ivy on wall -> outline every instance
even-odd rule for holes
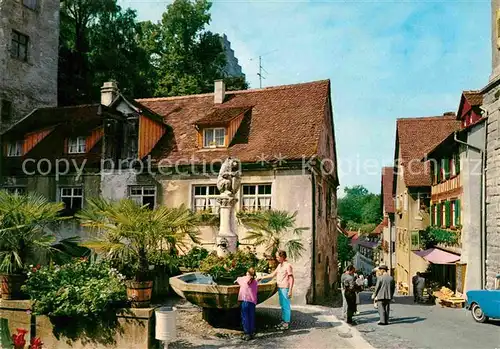
[[[420,236],[422,245],[426,249],[434,246],[441,243],[448,245],[453,246],[458,244],[460,235],[458,232],[454,231],[447,230],[434,227],[427,227],[426,230],[422,231]]]

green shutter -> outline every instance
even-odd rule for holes
[[[431,205],[430,210],[430,225],[433,226],[434,224],[434,205]]]
[[[457,153],[455,159],[455,164],[456,174],[458,175],[460,172],[460,153]]]
[[[446,217],[445,219],[446,227],[448,228],[450,226],[451,222],[451,209],[450,204],[452,204],[448,201],[446,201],[445,205],[445,213]]]
[[[449,171],[450,170],[449,167],[449,159],[445,158],[443,159],[444,163],[444,179],[448,179],[450,174]]]
[[[461,220],[461,210],[460,199],[457,199],[455,202],[455,219],[456,225],[460,225],[461,223],[460,218]]]
[[[442,205],[443,204],[439,203],[435,206],[437,206],[437,226],[439,226],[439,228],[442,224]]]

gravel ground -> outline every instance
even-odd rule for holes
[[[366,349],[371,347],[367,342],[363,340],[357,331],[336,318],[333,314],[331,308],[315,306],[292,307],[292,322],[290,331],[277,331],[272,328],[280,322],[280,311],[279,307],[257,306],[256,323],[257,331],[256,338],[248,342],[242,340],[242,332],[238,330],[231,330],[212,327],[202,319],[201,309],[183,300],[176,300],[173,305],[177,306],[177,341],[169,344],[168,349],[178,349],[195,348],[199,349],[224,348],[284,348],[333,349],[337,348],[348,349],[353,348]]]

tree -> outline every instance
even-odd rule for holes
[[[348,237],[341,233],[339,233],[337,238],[338,254],[339,263],[341,264],[341,270],[344,270],[347,266],[348,264],[352,263],[352,261],[354,257],[356,252],[355,251],[352,247],[350,243],[350,241]]]
[[[368,230],[374,228],[382,220],[381,203],[381,195],[371,193],[364,187],[360,185],[350,187],[346,187],[344,191],[346,195],[342,198],[338,200],[338,213],[341,218],[343,226],[349,229],[358,230]]]
[[[243,224],[251,229],[247,234],[246,240],[250,241],[257,246],[264,245],[266,252],[270,258],[274,258],[279,249],[284,248],[289,256],[293,259],[300,257],[304,249],[303,244],[300,238],[302,232],[308,229],[303,227],[296,227],[296,221],[297,211],[292,214],[285,211],[273,210],[265,211],[247,215],[241,218]],[[295,238],[286,238],[290,235]]]
[[[140,35],[141,26],[136,22],[136,12],[129,9],[122,11],[116,0],[61,0],[60,22],[59,64],[58,85],[58,99],[60,105],[69,105],[93,102],[98,100],[101,84],[110,79],[117,80],[122,90],[132,94],[147,96],[152,93],[150,74],[150,63],[145,50],[138,44],[137,39]]]

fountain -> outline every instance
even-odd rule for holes
[[[220,324],[220,320],[230,325],[239,324],[238,299],[239,285],[218,285],[211,276],[198,272],[193,272],[169,278],[170,285],[177,294],[190,302],[203,308],[203,319],[214,325]],[[222,165],[216,182],[220,193],[218,200],[220,207],[220,225],[216,240],[217,256],[224,257],[237,251],[238,241],[238,236],[236,232],[236,221],[235,206],[237,202],[236,196],[241,184],[241,174],[239,170],[239,163],[236,159],[228,158]],[[276,293],[277,289],[276,281],[269,278],[262,278],[258,285],[258,303],[265,301]]]

